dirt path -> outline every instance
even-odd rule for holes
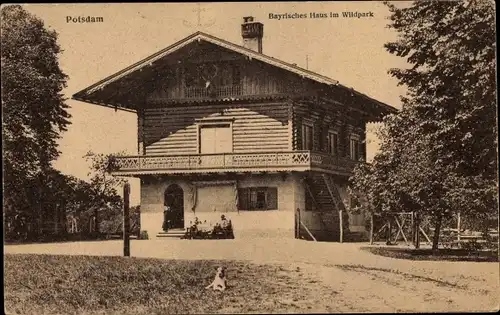
[[[472,262],[410,261],[377,256],[359,249],[366,244],[317,243],[295,240],[267,240],[263,239],[250,242],[238,240],[224,241],[132,241],[132,256],[171,259],[248,260],[263,264],[277,264],[295,280],[287,284],[291,286],[301,283],[294,296],[283,297],[276,309],[297,312],[390,312],[495,311],[499,306],[499,263]],[[107,241],[103,242],[88,242],[5,246],[3,250],[7,253],[23,253],[120,256],[122,252],[122,243],[118,241]],[[220,310],[226,313],[234,313],[234,310]],[[276,281],[286,281],[281,279],[277,276]]]
[[[414,273],[403,273],[393,269],[373,268],[356,265],[317,266],[309,264],[302,264],[302,269],[329,289],[320,291],[321,300],[333,302],[328,311],[333,312],[433,312],[493,311],[498,309],[498,298],[494,291],[482,289],[476,281],[463,281],[468,283],[462,284],[440,280],[430,277],[418,275]]]

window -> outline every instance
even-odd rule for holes
[[[252,187],[250,188],[242,188],[238,189],[238,206],[239,210],[274,210],[278,209],[277,191],[277,187]]]
[[[335,132],[329,131],[328,134],[328,153],[332,155],[337,156],[338,154],[338,134]]]
[[[351,138],[350,141],[350,156],[352,160],[354,160],[358,161],[360,158],[360,153],[359,146],[360,148],[360,143],[359,139],[355,138]]]
[[[302,150],[312,150],[313,148],[313,128],[312,124],[305,123],[303,124],[302,125]]]

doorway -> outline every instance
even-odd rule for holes
[[[173,184],[168,186],[164,194],[164,205],[170,210],[165,213],[164,222],[164,228],[165,226],[170,229],[184,228],[184,196],[182,188],[178,184]]]

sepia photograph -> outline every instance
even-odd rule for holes
[[[4,313],[14,315],[73,314],[77,315],[375,313],[498,312],[500,307],[498,135],[496,64],[496,5],[492,0],[368,1],[30,4],[2,4],[1,9],[2,188],[4,255]]]

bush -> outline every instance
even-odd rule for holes
[[[144,231],[141,231],[139,235],[139,239],[143,240],[147,240],[149,239],[148,232],[146,230],[142,230]]]

